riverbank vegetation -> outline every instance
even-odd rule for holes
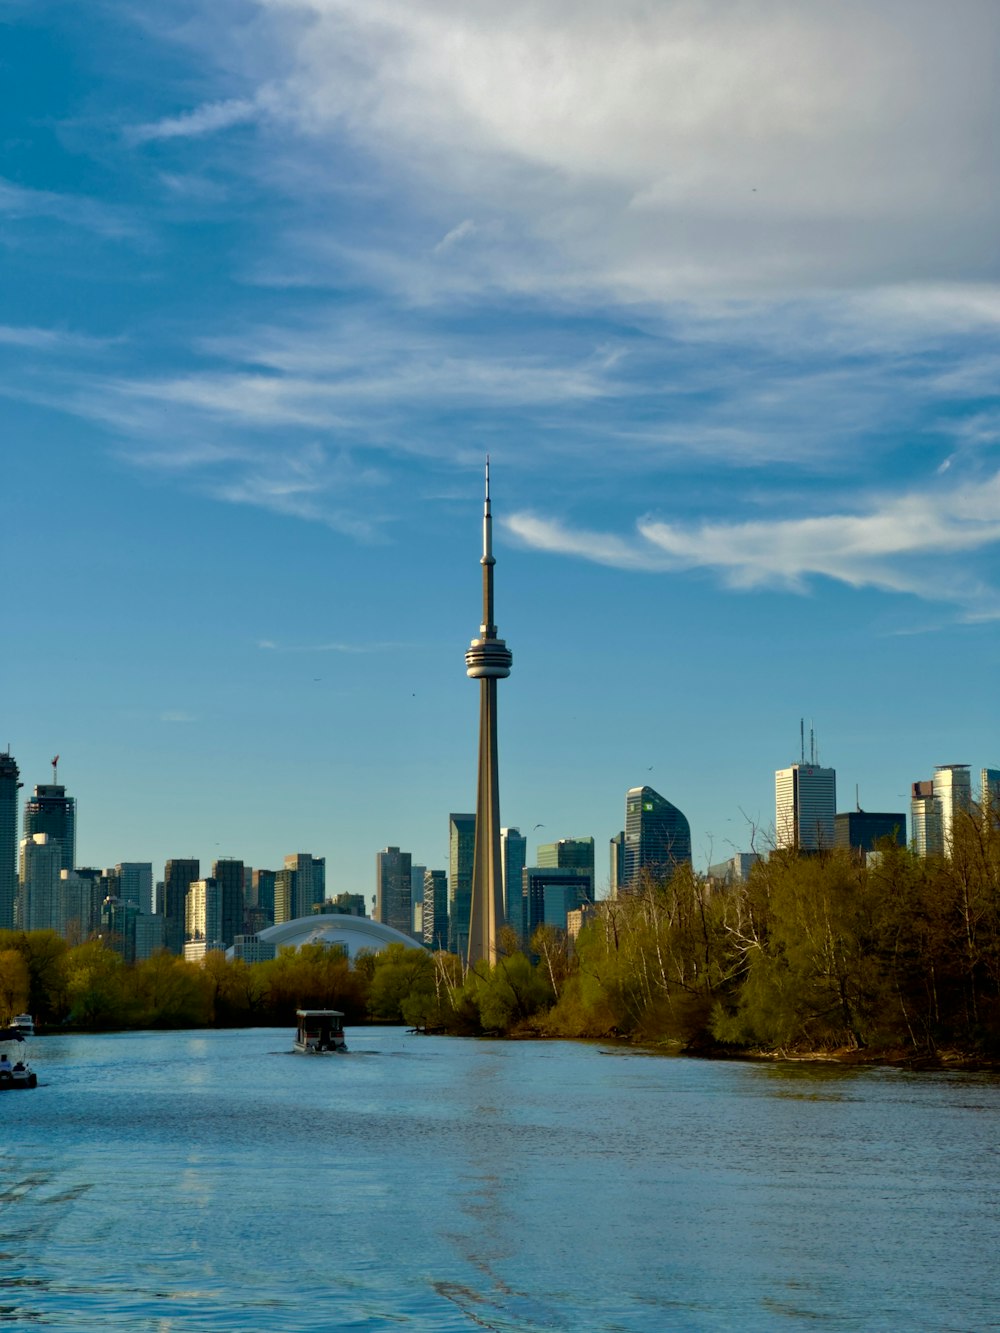
[[[199,965],[162,953],[130,966],[100,939],[70,946],[52,932],[0,932],[0,1013],[28,1009],[42,1026],[90,1029],[292,1024],[297,1006],[343,1009],[348,1022],[381,1021],[464,1035],[615,1037],[702,1053],[842,1051],[933,1059],[944,1049],[991,1060],[1000,1057],[1000,830],[974,816],[961,821],[950,857],[921,860],[890,844],[866,866],[845,852],[806,857],[778,852],[755,866],[747,883],[713,889],[683,866],[668,880],[645,879],[630,895],[601,905],[575,941],[542,926],[525,952],[508,930],[498,964],[464,971],[459,958],[396,946],[349,962],[339,950],[316,944],[253,965],[211,954]]]

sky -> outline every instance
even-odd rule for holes
[[[294,850],[327,856],[327,890],[373,893],[377,850],[400,845],[420,864],[446,867],[448,812],[474,809],[478,687],[464,676],[463,652],[479,629],[482,468],[491,456],[497,624],[515,659],[499,693],[501,819],[537,841],[594,835],[600,886],[628,787],[650,784],[689,816],[696,868],[766,843],[774,825],[774,770],[798,759],[800,717],[838,777],[838,809],[908,810],[909,784],[944,763],[1000,766],[1000,187],[999,8],[990,0],[760,2],[387,0],[6,1],[0,5],[0,440],[0,506],[6,646],[0,661],[0,732],[29,788],[57,773],[77,800],[79,864],[229,855],[272,868]]]

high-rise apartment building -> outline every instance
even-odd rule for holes
[[[777,848],[809,853],[833,849],[834,844],[836,803],[836,770],[809,763],[798,763],[775,772],[775,842]]]
[[[295,872],[294,889],[290,908],[292,915],[291,919],[312,915],[314,909],[321,907],[325,899],[325,857],[316,857],[311,854],[302,852],[288,855],[284,859],[284,869]]]
[[[446,871],[427,869],[424,876],[422,928],[424,944],[436,951],[448,949],[448,890]]]
[[[299,900],[298,881],[298,873],[295,869],[284,868],[275,872],[274,887],[274,924],[282,924],[297,918],[296,907]]]
[[[198,858],[179,858],[166,861],[164,876],[164,938],[166,950],[178,956],[183,954],[186,929],[186,898],[190,885],[200,878],[200,862]]]
[[[75,864],[76,834],[76,798],[67,797],[64,785],[54,784],[35,785],[33,797],[25,804],[24,837],[44,832],[61,846],[61,869],[73,869]]]
[[[15,922],[15,907],[17,896],[18,872],[18,793],[21,786],[18,765],[8,750],[0,754],[0,929],[13,929]]]
[[[185,957],[190,956],[186,945],[193,943],[202,944],[201,954],[208,950],[224,948],[223,927],[223,902],[222,885],[213,877],[208,877],[193,882],[189,887],[186,899],[186,924]]]
[[[407,934],[412,934],[411,874],[412,860],[410,853],[401,851],[398,847],[386,847],[376,856],[376,920]]]
[[[507,924],[512,926],[520,934],[522,927],[522,872],[527,862],[527,840],[516,827],[502,828],[500,841],[503,893],[504,918]]]
[[[272,924],[274,916],[275,871],[262,868],[257,868],[252,871],[251,890],[247,902],[248,907],[259,908]]]
[[[628,790],[626,798],[625,862],[625,889],[634,890],[644,871],[658,878],[668,878],[678,866],[691,863],[691,838],[688,820],[681,811],[651,787],[643,786]]]
[[[20,844],[19,891],[16,914],[16,924],[22,931],[43,930],[54,930],[61,933],[62,923],[60,908],[60,872],[62,868],[63,847],[62,842],[46,833],[34,833],[25,835]]]
[[[225,857],[214,861],[212,867],[212,877],[219,887],[219,938],[227,948],[232,945],[237,934],[242,934],[243,927],[244,863],[239,858]]]
[[[60,886],[62,933],[70,944],[78,944],[88,939],[99,929],[101,903],[104,898],[101,871],[94,868],[78,868],[71,871],[64,870],[60,871]]]
[[[476,818],[475,814],[451,813],[449,817],[449,870],[448,874],[449,894],[449,951],[465,958],[468,953],[469,917],[472,883]]]

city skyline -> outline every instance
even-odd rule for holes
[[[957,758],[996,768],[1000,521],[998,165],[991,146],[1000,95],[990,60],[1000,28],[996,7],[970,4],[960,25],[928,2],[843,7],[629,5],[613,14],[542,0],[522,14],[400,4],[270,7],[243,0],[141,11],[115,1],[87,13],[41,0],[6,23],[8,134],[2,181],[4,531],[12,646],[0,664],[0,749],[9,743],[27,790],[45,783],[52,755],[77,803],[80,864],[233,855],[272,868],[296,846],[328,857],[328,892],[370,890],[373,853],[397,844],[434,868],[448,865],[447,812],[474,808],[476,700],[453,657],[469,636],[483,455],[493,458],[505,633],[518,652],[500,718],[501,824],[552,840],[587,832],[600,848],[620,827],[622,793],[648,783],[686,813],[696,867],[718,862],[773,825],[773,771],[795,762],[797,718],[812,716],[843,790],[871,811],[908,810],[911,783]]]

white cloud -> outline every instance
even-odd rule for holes
[[[186,113],[126,129],[126,137],[133,145],[156,141],[199,137],[217,132],[254,120],[259,114],[258,101],[245,99],[230,99],[204,104]]]
[[[511,219],[508,244],[491,252],[496,278],[523,282],[524,240],[533,239],[546,253],[533,258],[532,278],[540,285],[600,288],[627,300],[672,299],[682,293],[771,292],[859,285],[963,283],[994,275],[999,168],[991,147],[1000,101],[991,63],[1000,19],[995,6],[968,0],[959,23],[933,0],[893,0],[805,6],[785,0],[756,3],[573,3],[557,0],[457,7],[448,0],[299,0],[260,0],[275,53],[269,64],[256,50],[254,66],[280,115],[312,141],[345,135],[381,162],[397,187],[405,181],[425,213],[466,203],[478,219]]]
[[[740,589],[774,587],[803,592],[810,578],[823,576],[857,588],[870,587],[963,605],[971,618],[1000,617],[1000,593],[951,558],[1000,545],[1000,476],[999,472],[981,483],[875,499],[863,512],[735,523],[705,521],[686,525],[647,518],[638,521],[636,537],[629,539],[586,531],[574,531],[555,521],[518,513],[505,521],[504,526],[525,545],[619,567],[653,570],[715,570],[729,587]]]
[[[64,194],[21,186],[0,177],[0,215],[16,219],[27,218],[49,218],[71,227],[90,231],[110,239],[138,237],[141,229],[123,210],[85,196]]]

